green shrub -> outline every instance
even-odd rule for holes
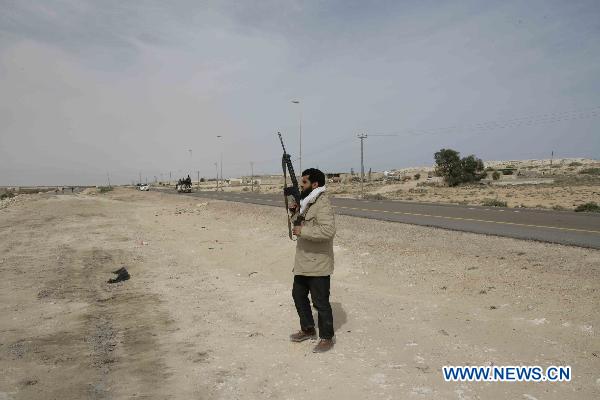
[[[421,176],[420,173],[418,173],[414,175],[414,180],[419,180]]]
[[[15,196],[15,194],[13,192],[9,191],[0,194],[0,200],[11,198]]]
[[[600,205],[599,205],[595,202],[587,202],[589,203],[582,204],[576,207],[575,210],[577,212],[600,212]]]
[[[572,162],[567,165],[573,167],[581,166],[583,165],[582,163],[578,162]]]
[[[578,173],[581,174],[596,175],[600,175],[600,168],[585,168],[587,169],[583,169]]]
[[[507,202],[496,199],[484,199],[482,202],[483,207],[484,206],[493,207],[507,207]]]
[[[386,198],[382,195],[379,193],[375,194],[366,194],[364,195],[364,199],[371,200],[385,200]]]
[[[492,179],[495,180],[499,180],[499,179],[501,175],[501,173],[497,171],[494,171],[492,175]]]
[[[110,186],[103,186],[98,188],[100,193],[105,193],[113,190],[114,189]]]

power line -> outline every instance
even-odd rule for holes
[[[394,136],[411,135],[434,135],[456,131],[470,131],[477,130],[481,131],[524,126],[530,126],[554,123],[565,121],[590,118],[600,116],[600,106],[596,106],[588,109],[584,109],[533,114],[512,118],[475,123],[438,128],[420,129],[408,129],[403,131],[393,132],[376,132],[367,136],[385,136],[390,135]],[[345,137],[327,144],[320,146],[318,150],[309,152],[305,152],[310,158],[336,149],[345,142],[351,144],[354,138],[350,137]],[[261,161],[260,163],[277,161],[277,158]]]
[[[556,123],[566,121],[593,118],[600,116],[600,106],[596,106],[585,110],[578,110],[564,111],[540,114],[536,114],[501,120],[496,120],[437,128],[419,129],[408,129],[394,132],[403,135],[417,136],[424,135],[436,135],[459,131],[488,131],[498,129],[512,128]]]

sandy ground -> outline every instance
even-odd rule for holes
[[[490,200],[505,202],[508,207],[522,207],[543,209],[572,210],[578,206],[590,202],[600,203],[600,177],[597,172],[593,174],[582,174],[585,170],[600,169],[600,161],[580,158],[554,159],[552,166],[549,160],[486,161],[485,166],[496,169],[511,168],[516,172],[512,175],[502,175],[499,180],[481,181],[485,184],[475,184],[452,187],[445,187],[441,178],[433,176],[434,167],[415,167],[393,170],[396,177],[406,177],[406,181],[384,181],[383,173],[377,172],[372,174],[373,180],[365,182],[364,187],[365,196],[375,199],[383,199],[473,205],[489,205]],[[359,182],[349,182],[349,175],[345,175],[342,182],[327,182],[329,194],[336,197],[357,198],[361,196],[361,186]],[[282,178],[272,177],[260,177],[262,183],[260,193],[280,193],[282,184]],[[232,186],[225,184],[224,190],[233,192],[250,191],[248,186]],[[199,186],[203,190],[212,190],[216,188],[215,182],[204,182]]]
[[[571,183],[521,184],[469,185],[455,187],[429,186],[417,186],[415,181],[410,181],[404,184],[374,185],[367,185],[365,192],[367,196],[381,195],[383,199],[474,205],[485,205],[487,200],[496,200],[506,202],[507,206],[515,208],[521,207],[562,210],[572,210],[579,205],[591,202],[600,202],[600,179],[596,179],[596,183],[576,182]],[[356,187],[350,189],[346,187],[339,191],[338,197],[358,197],[354,193],[360,193],[360,189],[357,184]],[[335,186],[332,190],[336,190]]]
[[[596,399],[600,397],[600,251],[337,216],[336,265],[332,289],[337,345],[331,353],[311,354],[312,343],[291,344],[287,338],[299,325],[291,297],[291,268],[295,245],[287,238],[284,210],[272,207],[202,200],[181,196],[121,189],[105,194],[20,196],[0,213],[0,399],[309,399]],[[571,365],[574,377],[570,383],[445,383],[440,372],[443,365]],[[107,285],[112,270],[124,265],[133,277],[124,283]]]

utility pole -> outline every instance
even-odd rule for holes
[[[220,154],[220,160],[221,184],[221,191],[225,190],[223,188],[223,147],[222,140],[220,142],[221,151]],[[216,138],[218,139],[222,139],[223,135],[217,135]]]
[[[107,172],[108,187],[111,187],[110,180],[109,172]]]
[[[360,139],[361,143],[361,198],[365,199],[364,198],[364,139],[365,139],[369,136],[399,136],[396,134],[374,134],[370,135],[364,134],[359,134],[356,136]]]
[[[250,162],[251,168],[251,189],[252,193],[254,190],[253,191],[254,185],[254,181],[253,166],[253,162]]]
[[[552,151],[551,154],[550,166],[552,166],[553,162],[553,159],[554,151]]]
[[[361,157],[361,198],[364,198],[364,141],[367,137],[367,135],[365,134],[360,134],[356,136],[360,139]]]
[[[200,180],[199,171],[197,171],[197,186],[199,189]]]
[[[141,172],[139,172],[139,183],[141,186],[142,181]]]
[[[171,184],[171,180],[172,178],[171,171],[169,171],[169,187]]]

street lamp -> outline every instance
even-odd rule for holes
[[[223,185],[222,180],[223,182],[223,155],[222,146],[222,142],[221,140],[221,144],[220,161],[220,166],[221,184],[221,191],[224,191]],[[216,138],[221,139],[222,139],[223,136],[221,135],[217,135]]]
[[[250,162],[251,168],[251,190],[253,193],[254,185],[254,179],[253,166],[254,162]]]
[[[217,186],[216,187],[216,191],[218,191],[219,187],[219,180],[218,167],[218,163],[216,162],[213,164],[215,165],[216,173],[216,182]]]
[[[193,164],[192,149],[188,149],[189,154],[190,156],[189,169],[188,169],[190,173],[193,171]]]
[[[299,100],[292,100],[291,103],[299,105],[300,109],[299,130],[299,170],[301,174],[302,172],[302,109],[301,104]]]

